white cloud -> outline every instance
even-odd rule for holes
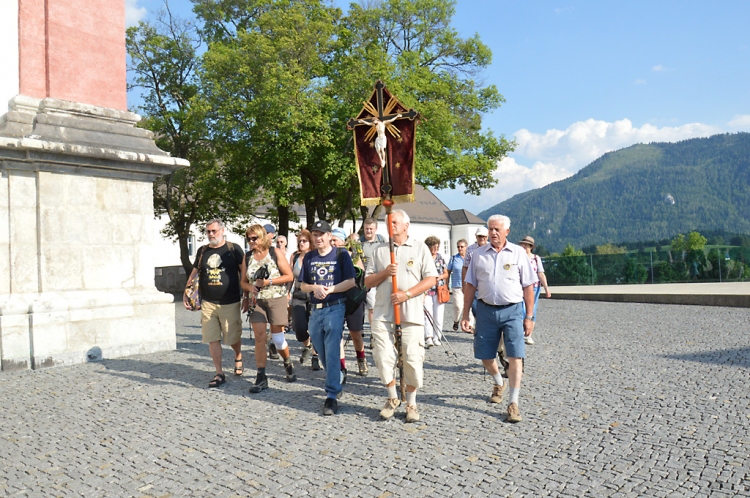
[[[639,143],[662,142],[674,142],[692,138],[709,136],[725,131],[717,127],[696,123],[673,127],[658,127],[648,124],[635,128],[629,118],[612,122],[590,119],[574,123],[565,130],[551,129],[540,135],[523,128],[515,133],[517,148],[512,157],[500,161],[493,175],[499,181],[495,187],[485,190],[477,200],[479,210],[492,206],[519,193],[538,188],[571,176],[603,154]],[[736,117],[734,121],[750,124],[750,115]]]
[[[727,124],[731,127],[736,128],[750,128],[750,114],[743,115],[737,115]]]
[[[139,0],[126,0],[125,9],[126,7],[125,15],[126,23],[126,27],[129,27],[137,25],[139,21],[145,18],[147,14],[146,8],[138,5]]]
[[[500,161],[493,175],[497,182],[495,187],[483,191],[481,196],[477,199],[478,211],[490,207],[511,197],[516,194],[541,187],[570,176],[576,172],[555,164],[538,161],[530,167],[517,163],[515,158],[509,157]]]
[[[645,79],[636,79],[634,83],[637,85],[646,85],[647,83]]]
[[[652,66],[652,71],[655,72],[661,72],[666,70],[666,68],[662,65],[660,64]]]

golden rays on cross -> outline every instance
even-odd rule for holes
[[[378,110],[368,101],[363,101],[364,109],[370,114],[370,118],[374,119],[378,117]],[[386,124],[386,128],[391,134],[394,137],[401,141],[401,132],[392,122]],[[398,104],[397,99],[391,98],[386,105],[383,111],[384,115],[389,115]],[[372,141],[376,131],[375,127],[370,127],[363,138],[367,141]]]

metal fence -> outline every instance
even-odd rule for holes
[[[664,251],[603,255],[568,256],[546,257],[542,258],[545,272],[549,285],[593,285],[638,284],[691,282],[727,282],[750,281],[750,248],[729,247],[690,251]]]

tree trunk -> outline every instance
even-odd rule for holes
[[[277,233],[284,236],[288,238],[289,226],[289,206],[277,206],[278,220],[278,224]]]
[[[314,202],[310,200],[305,200],[306,222],[306,229],[310,230],[315,220],[315,211],[316,211]]]
[[[183,268],[186,273],[186,275],[188,278],[193,268],[193,263],[190,259],[188,243],[188,239],[190,235],[189,229],[188,231],[179,233],[178,236],[178,241],[180,252],[180,258]]]

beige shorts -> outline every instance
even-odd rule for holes
[[[277,326],[284,326],[288,325],[288,301],[286,295],[281,297],[269,299],[257,299],[257,303],[254,311],[249,318],[249,323],[268,323]]]
[[[425,356],[424,331],[423,324],[404,323],[402,327],[402,340],[405,383],[410,386],[421,388],[423,384],[423,365]],[[397,353],[394,346],[393,329],[393,324],[373,319],[371,341],[372,345],[373,357],[378,368],[381,381],[386,385],[395,379],[397,364]]]
[[[240,302],[221,305],[203,301],[201,304],[201,316],[202,342],[207,343],[221,341],[223,335],[223,343],[230,345],[235,344],[241,340],[242,330],[242,322],[240,310]]]

